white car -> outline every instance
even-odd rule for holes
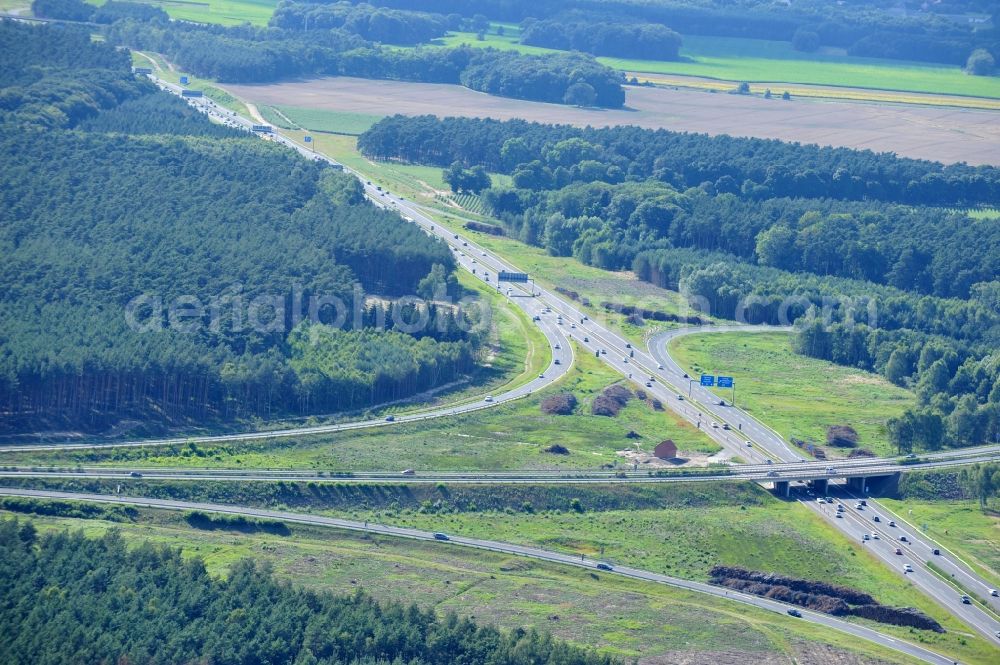
[[[486,402],[493,402],[493,397],[491,396],[486,396],[484,400]]]
[[[903,573],[908,573],[913,572],[913,569],[911,564],[904,564],[903,569]]]
[[[661,364],[658,364],[657,366],[658,370],[663,370],[664,368],[665,367]]]
[[[989,589],[989,595],[995,597],[1000,596],[1000,592],[997,591],[997,589]]]

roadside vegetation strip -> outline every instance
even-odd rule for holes
[[[71,493],[41,492],[0,488],[0,495],[13,496],[26,496],[117,504],[188,512],[192,510],[225,515],[241,515],[247,517],[330,527],[423,541],[443,540],[434,533],[418,529],[394,527],[374,523],[298,513],[293,513],[215,504],[193,503],[132,497],[101,496]],[[780,603],[718,588],[702,582],[697,582],[645,571],[620,567],[616,570],[609,567],[606,572],[616,575],[667,585],[759,607],[764,607],[779,612],[785,606]],[[548,550],[497,541],[447,537],[448,544],[570,565],[592,570],[597,566],[594,558],[569,556]],[[890,636],[892,627],[880,627],[886,630],[877,630],[821,614],[806,612],[802,617],[808,620],[820,617],[825,625],[892,648],[901,641]],[[928,662],[943,663],[947,660],[934,652],[906,641],[905,648],[919,650],[921,659]],[[989,662],[982,659],[983,655],[971,649],[968,644],[959,646],[954,642],[950,645],[971,662]]]
[[[507,628],[532,625],[575,643],[629,657],[651,658],[677,652],[710,654],[738,650],[752,657],[782,654],[788,658],[804,659],[814,652],[830,657],[829,649],[894,663],[910,662],[896,652],[807,622],[793,622],[773,613],[666,586],[622,578],[594,577],[577,568],[458,548],[445,553],[433,543],[374,537],[365,534],[294,524],[291,538],[276,539],[264,533],[242,533],[235,539],[232,532],[194,530],[178,512],[128,508],[135,517],[124,523],[114,512],[106,517],[49,514],[53,502],[29,500],[18,511],[0,513],[0,518],[29,516],[41,535],[80,529],[89,537],[100,537],[115,529],[132,548],[151,541],[181,549],[184,556],[201,556],[210,575],[226,578],[233,563],[248,557],[270,562],[278,576],[309,587],[347,594],[360,587],[380,600],[399,601],[492,620]],[[566,617],[563,606],[584,609]],[[100,504],[72,504],[72,508],[88,506],[100,510]],[[628,620],[621,621],[621,608],[627,608]]]

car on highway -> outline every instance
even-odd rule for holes
[[[584,343],[589,343],[589,341],[590,341],[588,336],[585,336],[583,339]]]
[[[838,512],[836,513],[835,514],[836,518],[841,519],[843,519],[844,516],[843,513]]]
[[[827,474],[832,474],[836,473],[836,470],[832,467],[827,466],[825,471],[826,471]]]
[[[767,476],[770,477],[778,477],[779,475],[780,474],[776,471],[772,470],[767,472]]]
[[[963,595],[962,594],[961,599],[962,604],[971,604],[971,598],[967,595]]]
[[[903,572],[906,573],[913,572],[913,570],[912,565],[907,563],[908,564],[904,564],[903,568]]]
[[[731,429],[729,423],[723,423],[722,428],[725,430],[729,430]]]
[[[558,365],[562,364],[561,363],[560,359],[557,358],[553,360],[553,364]]]
[[[561,345],[560,343],[556,343],[554,346],[554,348],[558,350],[561,349]]]
[[[874,516],[873,514],[873,521],[876,522],[880,522],[881,520],[879,515],[875,514]]]
[[[447,541],[450,540],[449,536],[443,533],[437,532],[436,531],[433,535],[434,539],[443,541]]]
[[[389,415],[385,417],[385,421],[388,422],[393,422],[395,421],[395,417],[393,415]]]
[[[746,447],[753,447],[753,445],[751,441],[747,440],[745,443]]]
[[[908,543],[909,541],[908,537],[906,535],[902,535],[899,539],[901,542]]]
[[[138,472],[134,471],[130,472],[129,476],[133,478],[142,478],[142,474]]]
[[[903,553],[901,549],[899,548],[895,548],[895,554],[898,555],[902,555]]]
[[[633,346],[629,343],[626,343],[625,348],[631,349],[632,347]]]
[[[663,370],[664,368],[665,367],[661,364],[658,364],[657,367],[658,370]]]
[[[646,387],[651,388],[653,384],[652,383],[647,381],[645,384]]]
[[[596,568],[601,570],[608,571],[613,571],[613,567],[610,565],[606,563],[601,562],[596,564]]]
[[[879,540],[880,538],[879,534],[878,533],[873,531],[871,534],[873,540]]]
[[[711,423],[711,427],[714,428],[718,428],[719,426],[717,422],[713,421]]]
[[[792,617],[801,618],[802,616],[801,612],[799,610],[792,608],[794,609],[789,609],[787,610],[787,614]]]
[[[411,476],[415,475],[415,471],[412,469],[406,469],[401,472],[401,475],[407,476]]]
[[[862,537],[862,540],[866,541],[870,540],[870,537],[868,533],[864,533]]]
[[[936,548],[935,547],[932,551],[933,555],[939,556],[940,554],[940,549]]]
[[[486,396],[484,399],[485,402],[492,402],[494,401],[492,396]]]
[[[846,509],[844,505],[842,504],[838,504],[837,509],[838,512],[841,513],[845,511]]]
[[[891,527],[895,527],[897,526],[895,522],[891,520],[888,522],[888,526]]]
[[[988,589],[989,595],[995,597],[996,597],[1000,596],[1000,591],[999,593],[997,589]]]

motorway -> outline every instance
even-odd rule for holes
[[[177,511],[198,511],[227,514],[294,523],[315,525],[417,540],[439,542],[442,547],[460,546],[531,558],[670,586],[709,595],[782,614],[795,607],[765,598],[741,593],[705,583],[686,580],[630,567],[614,566],[612,570],[598,569],[599,561],[538,548],[502,542],[448,535],[446,540],[439,540],[433,532],[299,513],[217,504],[91,494],[0,488],[0,496],[9,496],[78,501],[135,506]],[[953,661],[915,644],[889,636],[867,627],[842,620],[825,614],[798,608],[802,615],[800,619],[864,639],[928,663],[950,665]]]
[[[735,407],[718,405],[718,397],[691,383],[666,351],[667,342],[674,336],[696,332],[752,331],[762,329],[748,326],[718,326],[661,333],[650,340],[649,351],[637,349],[621,336],[593,321],[571,303],[539,286],[511,283],[504,289],[510,301],[518,305],[538,323],[553,350],[553,362],[542,376],[501,395],[463,404],[396,417],[395,422],[406,422],[471,412],[525,396],[556,380],[572,363],[571,339],[685,419],[694,424],[731,453],[758,464],[804,461],[798,452],[790,448],[780,435]],[[422,207],[369,184],[358,174],[365,186],[366,195],[378,205],[399,211],[402,216],[450,245],[459,264],[485,281],[484,268],[489,270],[494,288],[499,271],[520,272],[515,267],[434,221]],[[963,605],[957,592],[922,566],[913,566],[922,572],[907,576],[944,607],[996,643],[1000,622],[975,605]],[[106,446],[139,446],[218,442],[325,433],[393,424],[382,420],[254,433],[102,444]],[[934,556],[934,563],[962,579],[964,585],[981,591],[987,584],[966,566],[942,549],[942,556]],[[851,537],[860,538],[862,532],[857,517],[837,519],[808,499],[804,501]],[[225,112],[207,100],[191,102],[218,119],[249,129],[251,121]],[[50,444],[0,447],[0,451],[91,448],[96,444]],[[276,133],[272,138],[310,158],[336,163]],[[896,556],[881,553],[891,541],[881,537],[873,550],[902,575]],[[830,462],[823,465],[835,467],[836,477],[849,475],[839,469],[848,462]],[[913,548],[906,551],[916,564],[925,551]],[[927,538],[914,548],[940,548]],[[178,87],[158,80],[161,86],[179,94]],[[887,516],[888,511],[874,502],[872,508]],[[797,478],[782,471],[781,480]],[[804,472],[815,478],[815,469]]]

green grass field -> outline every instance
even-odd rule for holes
[[[889,508],[915,526],[926,532],[935,540],[956,554],[1000,589],[1000,514],[993,512],[982,512],[977,501],[923,501],[908,499],[904,501],[892,500],[881,500]]]
[[[741,652],[753,658],[826,663],[828,658],[900,663],[909,662],[891,651],[781,615],[672,588],[586,572],[567,567],[459,548],[294,525],[291,537],[195,530],[185,523],[181,515],[142,510],[136,523],[124,524],[107,521],[31,516],[40,533],[81,528],[88,536],[97,537],[118,528],[128,544],[136,546],[147,541],[182,549],[183,556],[204,558],[211,575],[224,576],[233,562],[248,557],[271,564],[276,574],[292,583],[337,593],[352,593],[359,587],[379,599],[412,602],[444,612],[451,611],[505,628],[534,627],[565,639],[623,657],[664,658],[670,653],[682,658],[701,652],[723,664],[723,654]],[[15,515],[0,511],[0,519]]]
[[[789,333],[727,333],[684,336],[673,341],[669,350],[691,374],[707,373],[733,375],[736,379],[736,404],[787,438],[794,437],[824,444],[826,426],[848,423],[858,431],[860,446],[881,455],[890,455],[896,452],[888,443],[885,425],[886,419],[898,415],[915,400],[912,393],[889,383],[877,375],[798,355],[791,350]],[[730,398],[731,390],[715,390],[721,397]],[[828,453],[836,454],[837,449],[828,449]]]
[[[227,25],[236,25],[247,22],[256,25],[266,26],[278,3],[276,0],[137,0],[142,2],[162,8],[171,18],[197,22]],[[106,0],[86,0],[92,4],[101,5]]]
[[[1000,78],[967,76],[960,67],[819,53],[810,54],[794,51],[789,42],[685,35],[680,61],[656,61],[600,57],[600,62],[621,71],[685,75],[732,81],[791,83],[837,86],[928,93],[1000,98]],[[452,33],[434,43],[451,46],[460,44],[516,50],[524,53],[537,54],[552,53],[552,49],[520,45],[516,31],[506,30],[502,37],[491,32],[480,42],[473,33]]]
[[[962,659],[988,662],[995,653],[983,640],[963,636],[968,629],[859,545],[834,532],[822,519],[797,502],[779,502],[760,490],[760,499],[739,505],[727,499],[725,486],[716,486],[717,497],[707,502],[650,510],[615,510],[578,513],[571,510],[536,514],[491,512],[435,514],[418,511],[349,511],[351,517],[449,533],[539,546],[573,554],[579,554],[690,579],[707,579],[709,569],[716,564],[736,565],[818,580],[828,580],[867,591],[887,605],[917,607],[942,623],[950,631],[945,636],[858,620],[890,634],[921,642],[948,653],[961,654]]]
[[[378,115],[311,109],[279,105],[274,108],[299,127],[305,129],[313,131],[357,136],[361,134],[383,117]]]

